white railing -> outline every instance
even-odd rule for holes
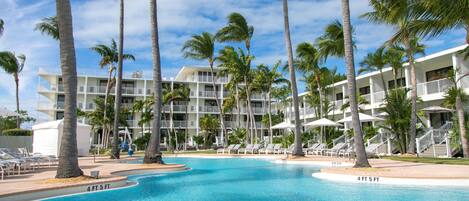
[[[199,106],[199,111],[202,112],[219,112],[219,108],[216,106]]]
[[[213,76],[197,76],[197,80],[200,82],[212,82]],[[215,77],[215,82],[218,83],[224,83],[228,82],[228,78],[226,77]]]
[[[138,121],[136,120],[126,120],[128,128],[129,127],[138,127]]]
[[[378,91],[380,92],[375,92],[373,95],[373,102],[374,104],[379,103],[380,103],[384,102],[385,96],[385,91]]]
[[[334,146],[339,143],[346,143],[346,134],[344,134],[342,135],[337,138],[333,139],[332,144],[333,142],[333,146]]]
[[[307,107],[305,108],[304,109],[306,115],[310,115],[315,114],[315,112],[314,108]]]
[[[417,93],[419,96],[422,95],[426,95],[431,94],[440,93],[444,92],[451,87],[451,81],[445,78],[445,79],[436,80],[428,82],[422,83],[417,84]]]
[[[211,98],[220,97],[216,91],[199,91],[199,96],[202,97],[209,97]]]
[[[449,136],[448,135],[449,131],[452,127],[452,122],[446,122],[444,125],[437,129],[429,129],[425,134],[420,137],[416,139],[416,145],[417,153],[419,154],[423,152],[427,149],[436,144],[441,144],[446,143],[446,146],[450,146],[450,144],[448,140]],[[434,156],[436,156],[436,153],[434,149],[433,152]],[[451,153],[446,153],[449,154]]]
[[[254,93],[256,94],[251,94],[251,99],[264,99],[263,95],[261,94]]]
[[[370,105],[371,103],[371,94],[364,94],[362,95],[361,95]]]

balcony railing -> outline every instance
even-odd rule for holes
[[[196,79],[200,82],[212,82],[213,76],[197,76],[198,78]],[[228,82],[228,78],[226,77],[215,77],[215,82],[220,83],[224,83]]]
[[[365,94],[361,95],[368,103],[369,104],[371,104],[371,94]]]
[[[173,112],[186,112],[187,106],[185,105],[173,105]],[[170,107],[169,105],[165,105],[164,107],[163,105],[163,111],[166,112],[170,112]],[[189,111],[188,109],[187,111]]]
[[[220,97],[219,93],[218,95],[216,91],[199,91],[199,96],[202,97],[207,97],[211,98]]]
[[[216,106],[199,106],[199,111],[202,112],[219,112],[219,108]]]
[[[451,81],[445,78],[445,79],[436,80],[428,82],[422,83],[417,84],[417,93],[419,96],[422,95],[427,95],[431,94],[440,93],[444,92],[451,87]]]
[[[373,103],[380,103],[384,102],[385,96],[385,91],[378,91],[380,92],[376,92],[372,95],[374,95],[373,99]]]

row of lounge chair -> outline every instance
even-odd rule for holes
[[[36,169],[42,166],[46,165],[50,166],[56,164],[59,160],[54,156],[47,156],[39,154],[31,154],[24,148],[11,149],[9,148],[0,148],[0,177],[2,181],[6,175],[8,176],[16,174],[20,175],[21,173],[34,171]]]
[[[232,144],[224,148],[221,148],[217,149],[217,154],[226,154],[224,153],[231,154],[287,154],[292,152],[293,150],[293,145],[292,145],[288,148],[282,148],[282,144],[268,144],[268,145],[264,147],[263,145],[259,144],[248,144],[244,147],[243,148],[241,144]]]

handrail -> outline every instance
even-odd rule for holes
[[[452,122],[447,122],[439,128],[437,129],[430,129],[422,136],[416,139],[416,143],[417,153],[420,154],[431,146],[435,144],[442,144],[446,141],[447,135],[449,131],[452,127]]]

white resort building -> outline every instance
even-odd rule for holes
[[[163,128],[173,125],[177,129],[183,129],[187,127],[191,136],[199,134],[198,118],[208,114],[218,114],[215,98],[215,90],[219,99],[228,96],[225,88],[230,76],[216,78],[217,89],[213,89],[211,82],[212,78],[209,68],[203,67],[183,67],[178,73],[174,79],[164,79],[164,84],[174,85],[181,84],[187,85],[190,89],[190,100],[188,105],[183,102],[176,101],[172,104],[174,115],[172,124],[167,120],[163,120]],[[440,106],[444,98],[445,91],[451,86],[451,82],[447,79],[448,72],[459,68],[457,77],[469,72],[469,62],[464,60],[458,52],[462,50],[467,46],[459,46],[416,59],[417,94],[422,101],[418,109],[434,106]],[[384,85],[379,72],[373,72],[357,76],[357,92],[369,103],[360,106],[366,115],[375,116],[380,116],[382,106],[385,95],[385,88],[390,89],[394,87],[392,68],[388,67],[383,70]],[[423,117],[423,122],[429,129],[417,138],[418,150],[422,155],[427,150],[431,150],[434,156],[451,154],[447,137],[448,126],[446,122],[451,120],[450,112],[435,111],[429,111]],[[39,71],[40,78],[38,92],[40,96],[37,110],[46,114],[50,120],[61,119],[63,115],[63,104],[64,98],[61,75]],[[106,77],[79,75],[78,80],[78,107],[86,112],[95,109],[94,100],[98,97],[104,97],[107,79]],[[122,104],[129,107],[135,100],[148,98],[152,93],[152,80],[142,78],[141,74],[136,73],[132,77],[124,78],[122,83],[123,93]],[[331,93],[325,94],[333,103],[334,109],[328,114],[338,120],[350,116],[348,109],[342,112],[341,107],[348,100],[347,81],[344,80],[329,86]],[[262,116],[267,113],[267,105],[264,96],[260,94],[253,94],[252,99],[252,106],[256,121],[256,127],[266,136],[268,131],[261,123]],[[318,119],[313,108],[309,107],[305,100],[308,92],[300,93],[300,119],[305,123]],[[128,124],[135,139],[141,135],[141,129],[137,124],[140,114],[128,115]],[[410,70],[406,64],[405,69],[397,77],[397,85],[410,87]],[[382,136],[376,136],[368,144],[376,141],[384,146],[375,149],[390,151],[390,143]],[[236,112],[226,114],[225,121],[228,129],[235,125]],[[469,94],[469,75],[458,83]],[[286,121],[292,120],[292,107],[283,107]],[[245,125],[246,113],[245,105],[241,110],[241,125]],[[168,119],[169,106],[164,106],[165,119]],[[445,129],[443,134],[436,135],[440,128]],[[221,130],[220,135],[217,139],[217,144],[222,139]],[[351,127],[345,123],[345,129]],[[366,122],[372,125],[376,122]],[[466,104],[464,109],[469,110]],[[345,140],[345,135],[340,139]],[[188,113],[186,118],[186,108]],[[86,122],[86,118],[81,120]]]
[[[173,121],[169,120],[170,105],[163,106],[164,114],[162,118],[163,134],[172,124],[175,129],[188,129],[189,136],[193,136],[199,134],[199,119],[205,115],[219,115],[219,110],[216,103],[215,97],[222,99],[228,95],[228,91],[225,87],[229,80],[229,76],[219,77],[215,77],[216,89],[213,89],[211,72],[209,68],[205,67],[183,67],[174,78],[167,79],[163,77],[163,85],[169,85],[173,89],[176,85],[183,84],[190,88],[190,100],[188,105],[183,101],[174,101],[171,105],[173,109]],[[47,115],[49,120],[54,120],[63,118],[64,95],[61,75],[55,73],[51,73],[40,71],[38,92],[39,94],[37,110]],[[94,100],[99,97],[104,98],[106,89],[107,77],[103,76],[78,75],[78,90],[77,107],[84,111],[91,111],[96,108]],[[123,107],[131,108],[134,101],[149,98],[153,93],[153,83],[152,79],[144,79],[141,73],[136,72],[130,77],[124,77],[122,84],[122,102]],[[267,105],[264,97],[260,94],[253,94],[251,97],[252,111],[256,120],[256,127],[259,132],[267,132],[266,128],[262,125],[261,120],[267,109]],[[140,137],[142,128],[136,124],[140,119],[140,114],[135,114],[127,116],[127,123],[134,139]],[[237,115],[237,110],[226,114],[225,119],[226,128],[229,129],[236,125]],[[247,113],[246,106],[242,106],[240,112],[240,125],[246,125],[245,121]],[[215,142],[219,144],[223,137],[221,129],[220,133]],[[80,121],[87,123],[86,119],[82,118]],[[111,95],[114,94],[114,87],[111,91]],[[95,136],[94,143],[99,139]],[[148,132],[149,128],[143,128]]]

